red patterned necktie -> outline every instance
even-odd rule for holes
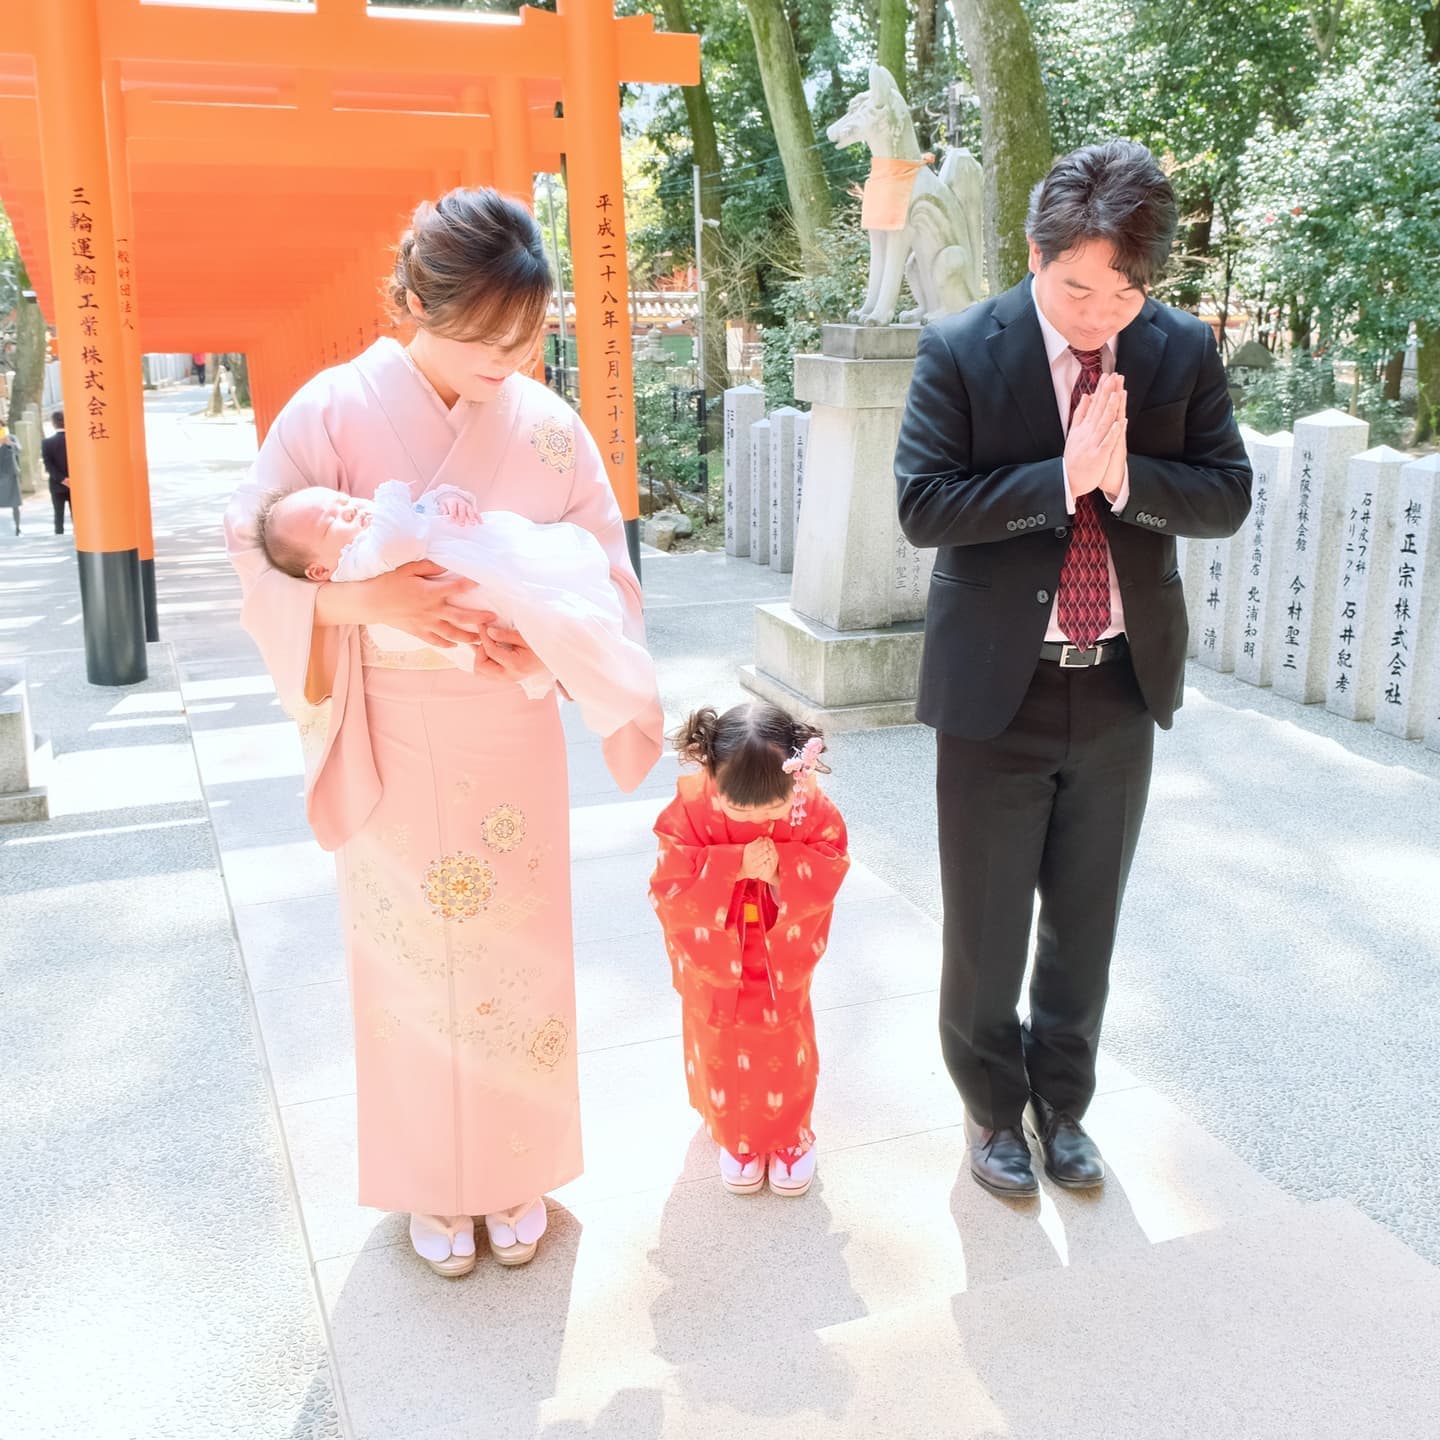
[[[1099,492],[1093,491],[1077,497],[1070,539],[1062,565],[1057,595],[1057,618],[1060,627],[1072,644],[1088,651],[1111,622],[1111,596],[1108,565],[1108,549],[1097,508]],[[1101,350],[1087,351],[1069,347],[1082,367],[1071,394],[1070,417],[1072,421],[1082,396],[1094,393],[1101,377]]]

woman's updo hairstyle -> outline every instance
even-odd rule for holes
[[[722,714],[707,706],[693,713],[670,737],[680,760],[702,766],[711,774],[724,797],[739,808],[772,806],[791,792],[794,778],[783,770],[783,763],[822,731],[770,704],[758,701],[736,706]],[[828,774],[828,768],[820,762],[815,769]]]
[[[500,344],[538,334],[552,296],[551,273],[538,225],[521,203],[490,188],[455,188],[435,202],[422,202],[413,213],[411,227],[400,239],[388,295],[402,319],[413,318],[407,306],[407,292],[414,293],[424,312],[418,323],[443,338]]]

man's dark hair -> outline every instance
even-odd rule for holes
[[[64,429],[64,418],[63,411],[57,410],[51,415],[52,425],[57,429]]]
[[[1115,268],[1135,285],[1148,290],[1164,272],[1178,224],[1178,211],[1173,189],[1149,149],[1135,142],[1116,139],[1078,149],[1060,159],[1032,192],[1025,233],[1037,245],[1044,265],[1091,240],[1106,240],[1115,248]]]

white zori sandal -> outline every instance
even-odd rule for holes
[[[542,1197],[502,1212],[487,1214],[484,1218],[492,1255],[501,1265],[514,1266],[526,1264],[534,1257],[539,1240],[547,1228],[548,1214]]]
[[[732,1194],[745,1195],[756,1193],[765,1184],[765,1162],[763,1156],[745,1153],[736,1155],[721,1147],[719,1154],[719,1170],[723,1187]]]
[[[798,1197],[804,1195],[811,1186],[816,1168],[817,1153],[813,1144],[802,1151],[798,1146],[775,1151],[770,1155],[768,1165],[768,1183],[772,1193],[788,1197]]]
[[[412,1248],[438,1274],[451,1279],[468,1274],[476,1265],[474,1221],[472,1216],[441,1217],[416,1213],[411,1215],[409,1228]]]

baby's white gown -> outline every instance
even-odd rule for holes
[[[610,580],[608,560],[597,539],[587,531],[570,523],[539,524],[508,511],[485,512],[479,525],[463,525],[440,515],[434,503],[448,492],[474,499],[457,487],[441,486],[414,502],[405,483],[391,480],[376,488],[372,522],[343,552],[331,578],[337,582],[366,580],[412,561],[427,559],[475,583],[454,598],[462,607],[489,610],[518,631],[549,672],[520,682],[532,700],[548,693],[556,680],[579,706],[586,725],[599,736],[608,736],[635,718],[657,692],[653,662],[646,650],[624,636],[621,605]],[[397,651],[433,648],[461,669],[474,669],[475,653],[471,646],[435,647],[393,627],[369,625],[370,636],[379,648]]]

